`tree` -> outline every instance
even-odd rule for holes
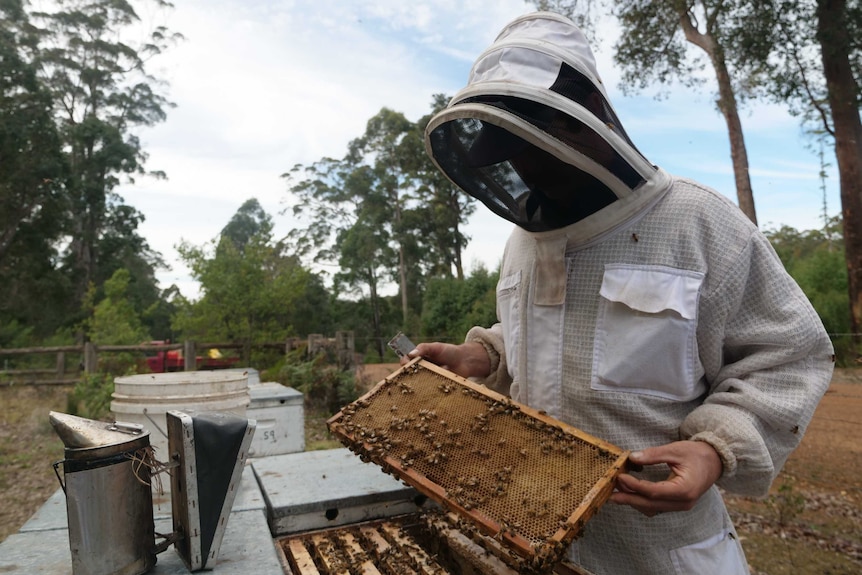
[[[281,341],[290,336],[306,335],[330,324],[328,317],[328,298],[320,278],[300,265],[298,258],[287,253],[284,245],[273,241],[268,223],[270,216],[261,210],[251,222],[258,231],[247,238],[245,245],[238,247],[234,239],[223,234],[207,246],[194,246],[184,242],[178,249],[183,260],[191,268],[194,278],[200,283],[202,295],[198,301],[181,303],[172,327],[188,338],[222,339],[247,343]],[[256,200],[246,202],[232,221],[242,219]]]
[[[404,197],[408,185],[404,168],[404,139],[413,126],[403,114],[384,108],[368,121],[365,135],[350,142],[347,160],[363,173],[361,189],[357,189],[363,205],[361,209],[362,216],[357,223],[357,228],[342,236],[345,243],[342,255],[357,262],[356,268],[369,287],[376,292],[376,284],[369,273],[373,268],[364,257],[374,255],[363,242],[367,240],[389,236],[389,248],[397,253],[397,278],[400,289],[403,322],[407,324],[409,313],[407,244],[409,236],[404,226],[404,214],[408,198]],[[375,317],[375,324],[379,323],[379,318]]]
[[[0,1],[0,278],[0,326],[19,326],[5,330],[13,338],[27,325],[31,334],[43,337],[53,332],[58,326],[65,299],[63,291],[64,281],[54,269],[56,257],[55,243],[62,235],[65,225],[65,204],[61,185],[64,169],[59,139],[52,115],[50,96],[39,81],[35,68],[27,58],[35,49],[36,43],[28,17],[19,0]],[[0,346],[8,338],[0,336]]]
[[[439,275],[451,276],[454,269],[460,279],[464,276],[460,254],[468,241],[460,229],[473,209],[473,200],[461,192],[435,169],[424,148],[424,131],[431,113],[414,124],[397,112],[384,108],[367,122],[365,134],[351,141],[344,159],[325,158],[309,166],[296,166],[283,176],[288,182],[289,192],[297,199],[293,214],[309,221],[308,226],[294,230],[288,235],[300,255],[313,257],[316,263],[337,266],[339,271],[333,275],[334,288],[368,300],[369,318],[380,357],[384,354],[383,306],[380,289],[390,279],[398,283],[401,303],[401,328],[405,329],[419,315],[424,284],[427,277]],[[433,104],[435,112],[446,105],[445,96],[436,95]]]
[[[96,289],[91,285],[85,305],[89,314],[85,322],[85,331],[89,340],[97,344],[112,345],[134,345],[151,339],[144,327],[140,315],[128,299],[128,289],[131,277],[127,270],[119,269],[104,284],[104,298],[95,303]]]
[[[736,40],[744,28],[758,25],[758,15],[752,13],[749,2],[740,0],[703,0],[683,2],[679,0],[625,0],[612,3],[611,7],[622,27],[620,38],[615,46],[615,60],[623,69],[623,91],[644,88],[654,81],[667,83],[675,79],[690,87],[698,82],[697,71],[703,67],[699,59],[690,57],[686,43],[696,46],[706,54],[716,78],[719,96],[716,103],[727,124],[739,208],[757,225],[747,154],[738,107],[738,99],[746,97],[751,86],[745,83],[751,72],[737,69],[740,62],[748,61],[745,50]],[[589,19],[594,0],[540,0],[534,3],[541,9],[550,9],[569,15],[582,22]]]
[[[396,269],[396,255],[389,244],[390,236],[380,209],[385,203],[371,193],[374,180],[373,172],[366,166],[357,166],[351,161],[325,158],[309,166],[297,165],[289,172],[282,175],[288,182],[289,192],[298,199],[293,209],[294,214],[311,222],[307,226],[294,228],[287,237],[294,253],[300,257],[310,257],[315,264],[336,267],[338,271],[333,276],[335,297],[343,290],[363,298],[367,295],[370,315],[366,320],[366,326],[370,322],[372,335],[378,342],[378,353],[383,354],[379,286],[389,270]]]
[[[466,278],[462,280],[451,278],[433,278],[429,281],[423,301],[423,308],[421,326],[421,336],[436,340],[455,342],[462,342],[467,331],[476,325],[489,327],[496,322],[496,286],[500,271],[492,273],[480,265]]]
[[[740,43],[757,48],[766,44],[769,49],[751,49],[748,54],[753,66],[760,66],[769,82],[769,95],[777,101],[787,104],[791,112],[799,115],[815,138],[833,138],[840,183],[844,246],[848,282],[850,330],[857,335],[862,327],[862,120],[859,113],[862,100],[862,6],[858,0],[818,0],[814,2],[801,2],[793,0],[758,0],[754,4],[763,24],[753,31],[741,30]]]
[[[135,345],[151,339],[143,325],[140,315],[129,300],[127,293],[131,278],[128,270],[119,269],[104,284],[104,297],[99,299],[95,286],[91,285],[86,294],[83,305],[85,318],[82,324],[82,330],[88,340],[98,345]],[[135,373],[141,354],[123,352],[101,355],[99,361],[98,372],[85,374],[69,396],[69,407],[72,412],[87,418],[97,419],[107,416],[114,387],[113,376]]]
[[[221,232],[222,237],[232,240],[235,246],[241,250],[248,244],[254,236],[271,234],[273,226],[271,216],[266,213],[256,198],[252,198],[244,202]]]
[[[51,95],[69,170],[64,180],[72,226],[68,233],[68,252],[76,300],[80,300],[89,285],[99,277],[101,264],[100,243],[107,226],[112,204],[116,205],[122,201],[110,193],[124,175],[143,174],[146,155],[133,129],[165,120],[165,109],[170,104],[158,91],[159,82],[145,72],[146,59],[159,54],[175,37],[162,27],[155,28],[148,43],[133,47],[121,39],[125,31],[140,20],[130,2],[123,0],[68,0],[58,2],[56,12],[34,12],[31,17],[42,26],[39,49],[33,53],[32,58],[42,81]],[[168,7],[168,2],[153,0],[157,6]],[[132,217],[127,222],[141,221]]]
[[[859,37],[862,32],[862,9],[858,2],[847,3],[843,0],[818,0],[816,38],[820,45],[823,70],[834,132],[836,157],[838,166],[844,226],[845,254],[847,270],[852,332],[858,334],[862,325],[862,122],[859,111],[862,100],[862,48]]]
[[[127,269],[119,269],[104,284],[104,297],[97,301],[98,292],[92,284],[84,301],[84,310],[87,315],[83,323],[83,331],[87,339],[98,345],[135,345],[151,340],[151,336],[145,329],[140,314],[129,300],[128,293],[131,276]],[[105,373],[121,375],[135,369],[136,357],[133,353],[118,353],[100,358],[99,370]]]
[[[411,309],[410,301],[423,271],[422,244],[416,230],[409,224],[421,219],[422,208],[411,193],[414,185],[405,167],[411,149],[404,145],[407,134],[415,128],[402,114],[384,108],[368,121],[365,133],[349,143],[347,155],[341,160],[325,158],[309,166],[296,166],[282,177],[287,179],[290,193],[298,199],[292,213],[310,221],[307,227],[295,229],[287,236],[301,256],[312,256],[316,263],[338,266],[333,278],[335,291],[367,298],[373,337],[376,341],[378,354],[383,357],[386,338],[381,321],[381,286],[392,279],[399,285],[403,323],[407,323]]]
[[[839,218],[832,218],[823,230],[810,230],[801,232],[788,226],[764,231],[788,272],[797,282],[810,301],[820,317],[827,331],[832,336],[839,362],[847,364],[856,360],[851,348],[852,340],[846,336],[850,331],[850,317],[847,313],[848,301],[848,278],[841,238],[842,223]]]
[[[428,274],[432,277],[451,277],[453,272],[459,280],[464,278],[462,254],[470,239],[461,231],[475,209],[475,200],[448,180],[442,172],[436,168],[430,157],[425,151],[424,135],[425,129],[432,116],[447,106],[449,98],[442,94],[435,94],[432,99],[432,112],[418,120],[403,141],[405,169],[414,182],[414,194],[425,210],[414,211],[415,218],[405,220],[405,227],[414,230],[418,241],[426,247],[424,258],[429,264]]]
[[[23,226],[37,226],[51,241],[62,228],[58,226],[62,204],[58,182],[62,175],[60,143],[51,112],[51,99],[38,80],[34,66],[25,60],[21,47],[29,46],[32,51],[33,38],[26,31],[30,25],[19,0],[12,0],[0,5],[0,116],[0,225],[0,263],[2,263]]]

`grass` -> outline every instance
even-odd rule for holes
[[[333,449],[343,447],[342,443],[331,435],[328,430],[326,424],[327,419],[333,414],[317,409],[306,408],[305,413],[305,451],[311,451]]]

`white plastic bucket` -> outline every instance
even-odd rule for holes
[[[240,370],[193,371],[146,374],[118,377],[114,381],[115,387],[110,408],[115,420],[140,424],[150,431],[151,444],[155,450],[156,459],[166,463],[169,459],[167,437],[166,412],[170,410],[188,410],[226,412],[245,417],[250,400],[248,389],[248,373]]]

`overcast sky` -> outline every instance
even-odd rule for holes
[[[282,214],[290,199],[280,175],[297,164],[310,164],[324,157],[342,158],[350,140],[363,134],[367,120],[385,106],[416,120],[429,112],[433,93],[453,94],[464,85],[471,63],[509,20],[529,10],[522,0],[270,0],[180,0],[168,15],[154,15],[186,39],[150,63],[149,72],[169,82],[168,98],[176,104],[163,124],[138,132],[149,158],[147,168],[168,173],[165,182],[143,177],[118,189],[127,202],[146,216],[139,231],[173,268],[158,275],[162,289],[176,283],[186,297],[198,297],[197,286],[178,257],[175,247],[182,239],[199,246],[215,238],[244,201],[254,196],[274,219],[277,235],[284,235],[297,224],[289,213]],[[600,72],[626,131],[649,160],[674,174],[694,178],[736,200],[725,123],[715,108],[712,83],[699,91],[673,89],[667,99],[656,101],[652,90],[637,97],[622,97],[611,61],[612,34],[607,33],[596,48]],[[742,111],[756,206],[761,230],[787,225],[802,230],[820,228],[823,205],[819,158],[801,132],[797,121],[775,106],[758,105]],[[464,256],[467,266],[480,261],[494,269],[511,226],[480,205],[465,232],[473,238]],[[833,152],[828,150],[827,210],[831,216],[840,211]]]

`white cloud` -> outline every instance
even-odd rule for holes
[[[167,121],[140,133],[150,158],[147,168],[165,170],[168,181],[141,180],[120,190],[128,202],[143,212],[147,219],[141,230],[152,246],[173,263],[176,271],[159,275],[164,287],[177,282],[188,296],[193,286],[173,247],[182,239],[198,245],[213,239],[245,200],[255,196],[276,221],[276,233],[286,233],[294,223],[290,215],[278,215],[288,197],[285,182],[278,177],[298,163],[307,165],[324,157],[342,157],[350,140],[363,134],[367,120],[386,105],[415,120],[428,112],[433,93],[452,94],[463,86],[473,59],[488,46],[505,23],[529,9],[522,0],[358,0],[350,2],[335,0],[184,0],[169,14],[166,24],[187,39],[152,62],[151,71],[169,82],[168,96],[178,107],[169,111]],[[674,89],[667,100],[655,101],[649,95],[621,99],[609,44],[597,53],[599,70],[626,127],[635,142],[651,160],[671,170],[697,179],[733,195],[726,127],[707,90],[697,93]],[[775,106],[756,106],[742,113],[754,179],[765,189],[762,199],[755,185],[755,198],[763,220],[779,216],[793,222],[816,221],[820,203],[817,194],[798,193],[792,202],[778,198],[789,182],[800,181],[818,187],[816,158],[802,147],[795,121]],[[471,258],[496,268],[510,225],[479,206],[466,231],[473,239],[464,257],[469,270]],[[612,40],[614,32],[605,30],[601,37]]]

